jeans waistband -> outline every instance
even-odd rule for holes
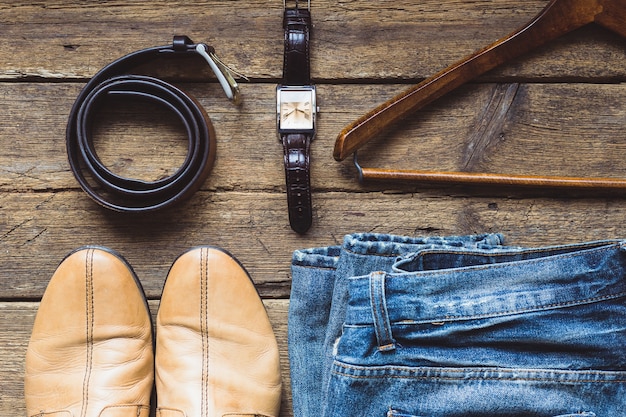
[[[462,236],[428,237],[410,237],[393,235],[366,233],[348,234],[344,239],[343,246],[344,250],[352,253],[364,255],[389,256],[397,256],[402,255],[413,250],[417,251],[428,245],[437,246],[456,247],[461,248],[473,244],[482,245],[487,248],[498,245],[502,245],[504,240],[503,236],[499,234],[486,234]]]
[[[422,249],[426,245],[441,245],[449,247],[464,247],[470,244],[474,246],[489,248],[489,247],[502,245],[504,241],[502,234],[485,234],[462,236],[430,237],[413,237],[372,233],[355,233],[344,236],[342,247],[338,245],[298,250],[294,251],[292,258],[292,265],[308,267],[335,268],[339,260],[342,250],[355,254],[361,255],[384,256],[399,256]]]
[[[401,271],[408,266],[409,270],[394,273],[374,272],[366,276],[350,278],[349,287],[350,298],[346,315],[345,324],[352,325],[373,324],[384,327],[391,323],[434,323],[484,318],[585,304],[626,295],[626,281],[624,277],[626,261],[626,242],[593,242],[585,244],[547,248],[507,250],[428,250],[398,262],[395,269]],[[416,259],[440,255],[460,259],[470,259],[465,265],[433,270],[416,270]]]

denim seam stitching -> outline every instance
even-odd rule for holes
[[[490,269],[496,269],[509,268],[514,263],[524,262],[530,264],[535,264],[546,261],[547,257],[526,260],[506,262],[507,263],[480,265],[452,268],[448,268],[431,271],[424,271],[404,272],[397,274],[403,276],[407,274],[418,274],[422,277],[435,276],[447,274],[454,270],[459,270],[461,269],[475,271],[480,271]],[[561,259],[568,259],[580,256],[580,253],[569,253],[567,254],[563,254],[550,256],[550,261],[556,258]],[[600,248],[589,250],[595,253],[606,252],[613,249],[616,249],[616,245],[611,245],[613,246]],[[439,252],[431,252],[434,253],[441,253]],[[454,253],[453,251],[448,253]]]
[[[579,300],[574,300],[565,302],[541,305],[530,307],[525,309],[509,310],[501,312],[497,312],[465,316],[461,315],[457,316],[450,316],[450,315],[440,318],[439,317],[428,319],[424,319],[414,322],[415,324],[420,323],[428,323],[433,321],[431,320],[442,320],[447,321],[464,319],[468,320],[475,319],[484,318],[526,313],[543,310],[553,309],[578,305],[586,304],[618,298],[626,296],[626,292],[619,292],[621,293],[607,295]],[[404,321],[403,324],[410,324],[410,322]],[[397,321],[393,324],[398,324],[402,322]]]
[[[551,255],[555,257],[566,256],[576,256],[580,250],[599,251],[609,250],[621,246],[622,241],[607,241],[605,242],[599,242],[584,244],[538,248],[521,248],[507,249],[495,248],[498,252],[473,251],[466,248],[458,250],[451,250],[444,247],[440,249],[429,248],[419,251],[420,254],[452,254],[486,256],[499,257],[516,255],[521,254],[526,254],[547,253],[570,249],[573,250],[566,253]],[[540,260],[545,258],[537,258]]]
[[[579,300],[574,300],[566,302],[541,305],[530,307],[525,309],[511,310],[474,315],[470,315],[464,316],[460,315],[456,316],[449,315],[442,317],[436,317],[424,318],[417,320],[405,319],[394,321],[390,324],[397,325],[406,325],[429,324],[435,321],[444,321],[467,320],[480,319],[527,313],[564,307],[569,307],[620,298],[626,296],[626,292],[619,292],[621,293],[612,294],[596,297]],[[344,326],[357,328],[364,327],[368,327],[375,323],[343,323]]]
[[[336,271],[337,268],[335,267],[322,267],[310,265],[304,265],[292,264],[293,267],[299,267],[303,268],[312,269],[329,270]]]
[[[434,380],[465,381],[485,381],[483,380],[503,381],[503,378],[493,377],[474,377],[468,378],[460,377],[426,376],[407,376],[393,375],[361,376],[346,374],[335,371],[332,373],[339,376],[349,377],[355,379],[378,379],[383,378],[406,379]],[[523,378],[519,377],[517,378],[507,378],[506,381],[525,381],[548,382],[552,381],[556,383],[563,384],[595,383],[607,384],[608,383],[614,384],[615,383],[626,383],[626,379],[622,380],[584,380],[586,379],[578,380],[557,381],[552,378]]]
[[[383,378],[412,379],[469,380],[503,380],[502,377],[489,376],[479,377],[428,376],[406,375],[390,375],[386,373],[379,375],[356,375],[341,371],[335,368],[340,368],[348,370],[359,371],[363,369],[368,370],[368,366],[358,367],[349,365],[334,361],[332,373],[339,376],[343,376],[358,379],[378,379]],[[626,371],[604,371],[600,370],[592,371],[578,371],[574,370],[570,371],[557,369],[553,370],[549,369],[516,368],[512,369],[495,368],[489,367],[476,367],[474,368],[463,368],[455,369],[445,368],[445,372],[449,373],[464,374],[468,372],[483,372],[487,371],[496,372],[502,374],[512,374],[516,372],[541,373],[554,374],[564,376],[579,374],[587,374],[592,373],[600,376],[603,374],[626,374]],[[626,379],[611,380],[578,379],[574,380],[557,381],[560,383],[626,383]],[[525,377],[505,378],[509,381],[555,381],[547,376],[543,378],[537,377]],[[406,367],[385,366],[384,371],[391,371],[416,372]],[[433,369],[443,369],[441,368],[434,367],[430,368],[419,368],[424,370]]]

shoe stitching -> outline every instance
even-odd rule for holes
[[[81,413],[81,417],[86,417],[89,398],[89,387],[92,368],[93,352],[93,337],[94,315],[94,302],[93,279],[93,261],[94,251],[93,249],[89,249],[86,254],[85,269],[85,283],[86,289],[85,293],[86,313],[86,366],[83,384],[83,401]]]
[[[182,410],[174,408],[164,407],[158,407],[156,411],[157,416],[161,416],[166,412],[170,412],[175,413],[183,417],[187,417],[187,414]],[[167,414],[170,415],[170,413]]]
[[[146,405],[138,404],[120,404],[116,405],[106,406],[100,411],[99,416],[102,416],[105,412],[109,410],[120,409],[130,409],[128,410],[136,409],[136,417],[140,417],[146,410],[149,414],[150,407]]]
[[[202,374],[202,394],[201,415],[204,416],[208,415],[208,411],[209,393],[208,394],[209,385],[208,381],[209,375],[209,354],[208,321],[208,249],[204,248],[201,248],[200,253],[200,264],[201,306],[201,331],[203,355]]]

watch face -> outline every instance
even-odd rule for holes
[[[286,90],[282,89],[279,94],[279,106],[280,130],[312,130],[314,126],[314,109],[315,105],[313,91],[311,90]]]

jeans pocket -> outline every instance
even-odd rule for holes
[[[336,359],[332,365],[329,382],[326,392],[325,417],[385,416],[390,417],[436,417],[451,416],[476,417],[480,416],[519,417],[537,416],[546,417],[573,417],[622,416],[626,405],[626,372],[583,370],[471,367],[449,367],[386,365],[368,366],[356,365]],[[372,353],[376,357],[382,354]]]

